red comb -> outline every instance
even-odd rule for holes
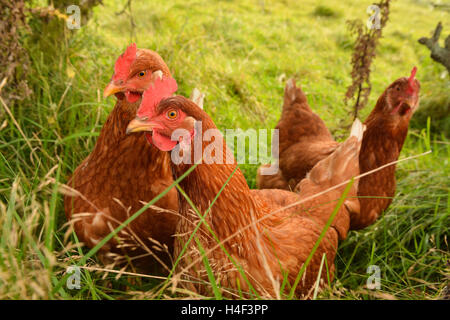
[[[411,71],[411,74],[408,80],[409,85],[408,92],[412,93],[414,92],[415,84],[414,79],[415,81],[415,76],[417,71],[417,67],[415,65]]]
[[[176,92],[178,88],[175,79],[171,77],[165,77],[161,78],[157,77],[153,84],[144,92],[141,104],[137,112],[137,116],[142,118],[145,117],[152,117],[155,112],[156,107],[162,99],[172,96],[172,94]]]
[[[131,65],[132,63],[136,57],[137,48],[135,43],[133,43],[129,46],[128,46],[126,50],[117,60],[114,68],[115,72],[113,78],[113,80],[126,80],[129,74]]]
[[[414,80],[417,70],[417,68],[418,67],[414,66],[411,72],[411,74],[408,80],[410,84],[411,82],[412,84],[413,79]]]

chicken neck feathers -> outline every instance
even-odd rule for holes
[[[168,155],[149,145],[143,134],[126,135],[125,130],[130,120],[134,118],[138,103],[131,104],[119,99],[103,127],[92,152],[76,169],[67,184],[82,194],[82,197],[65,195],[65,209],[67,218],[75,218],[74,227],[80,241],[91,247],[95,245],[113,229],[143,206],[142,201],[148,202],[171,184],[172,180]],[[170,252],[173,247],[173,235],[177,221],[176,216],[165,212],[148,209],[135,220],[119,236],[132,244],[129,250],[120,247],[116,241],[112,240],[100,250],[102,260],[110,261],[106,257],[111,253],[129,255],[145,254],[140,242],[132,238],[139,237],[146,245],[151,247],[148,237],[168,246]],[[173,189],[163,198],[158,201],[155,205],[165,209],[178,210],[176,190]],[[150,265],[154,265],[155,261],[146,257]],[[82,213],[81,217],[73,216]],[[168,259],[167,254],[163,259]]]
[[[264,190],[252,191],[248,188],[242,172],[238,169],[230,180],[206,217],[206,221],[220,241],[229,240],[223,243],[224,247],[243,268],[254,287],[261,293],[275,294],[272,279],[282,280],[284,272],[288,272],[291,283],[306,260],[344,189],[328,193],[290,210],[282,210],[274,214],[270,213],[307,196],[282,190],[270,190],[274,194],[279,194],[266,199],[268,193]],[[209,164],[201,163],[179,184],[203,215],[235,168],[236,164]],[[321,258],[325,254],[331,270],[333,270],[338,238],[345,237],[349,223],[349,215],[345,206],[341,206],[335,221],[316,251],[297,292],[304,295],[317,278]],[[338,152],[329,157],[334,169],[344,165],[348,170],[340,170],[337,177],[332,174],[324,181],[308,181],[315,191],[324,191],[330,184],[330,179],[336,182],[341,182],[358,174],[358,149],[361,141],[351,138],[349,143],[342,144]],[[249,290],[246,282],[230,262],[220,247],[214,250],[208,258],[223,286],[236,289],[238,279],[242,290]],[[192,233],[199,219],[185,199],[180,196],[180,208],[182,216],[187,219],[182,219],[177,232],[180,236],[176,242],[175,255],[179,253],[185,242]],[[202,246],[208,250],[216,244],[208,229],[202,225],[197,238],[202,242]],[[180,266],[185,267],[200,257],[196,244],[191,244]],[[207,279],[201,260],[189,270],[187,276],[192,279]],[[198,111],[195,118],[202,121],[203,131],[216,127],[203,111]],[[172,164],[175,177],[179,176],[189,168],[190,164],[176,165]],[[196,291],[204,292],[207,288],[201,285],[193,285]],[[357,193],[354,185],[349,195],[354,197]],[[224,155],[229,151],[225,143],[223,145]],[[317,171],[326,171],[319,164]],[[203,142],[203,150],[207,143]],[[353,159],[353,167],[349,164]]]

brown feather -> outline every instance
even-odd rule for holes
[[[279,131],[279,166],[281,171],[279,176],[284,178],[284,179],[267,176],[258,175],[257,179],[258,183],[258,188],[282,188],[281,181],[286,181],[284,189],[293,190],[300,180],[303,179],[316,163],[329,155],[334,151],[338,144],[333,139],[328,129],[325,124],[317,114],[313,113],[301,88],[297,86],[294,80],[290,79],[285,88],[284,101],[282,113],[279,121],[276,127]]]
[[[81,196],[66,194],[65,199],[65,210],[67,218],[74,220],[74,229],[80,241],[90,247],[94,246],[127,218],[143,207],[142,201],[147,203],[167,188],[173,181],[168,155],[149,145],[143,133],[126,135],[126,128],[135,115],[140,102],[130,103],[122,96],[117,102],[102,129],[93,151],[76,169],[67,184],[79,192]],[[99,258],[105,262],[110,262],[115,255],[134,257],[146,255],[132,264],[150,271],[161,269],[160,263],[149,254],[149,249],[166,264],[171,261],[167,252],[161,252],[154,249],[155,243],[150,238],[167,247],[169,253],[173,252],[173,236],[177,223],[178,199],[176,190],[172,188],[167,195],[154,204],[167,211],[152,208],[145,211],[119,234],[120,241],[114,238],[99,250]],[[164,74],[170,75],[169,70],[160,56],[150,50],[140,49],[137,54],[140,58],[133,63],[131,73],[151,67],[153,71],[162,70]]]
[[[284,182],[285,189],[293,189],[316,163],[325,158],[336,149],[339,144],[334,141],[324,123],[317,115],[312,112],[300,87],[296,87],[294,81],[290,80],[286,86],[283,112],[277,127],[280,131],[280,174],[272,176],[257,176],[258,185],[267,188],[282,188]],[[392,115],[392,107],[398,104],[396,95],[400,95],[409,88],[409,80],[405,78],[400,78],[390,85],[380,97],[374,109],[365,122],[367,129],[364,133],[359,161],[361,174],[398,159],[401,150],[407,134],[409,121],[417,106],[410,112]],[[352,212],[351,229],[361,229],[373,223],[389,206],[395,193],[396,186],[395,175],[395,166],[390,166],[373,174],[361,178],[358,192],[360,211],[356,203]],[[420,88],[420,83],[416,80],[415,90],[417,95]],[[393,90],[397,86],[403,90]],[[391,199],[384,199],[379,197],[387,197]]]
[[[303,204],[298,204],[286,210],[281,210],[284,206],[306,198],[314,193],[323,191],[334,184],[340,183],[359,174],[358,156],[360,140],[352,138],[340,146],[324,163],[320,162],[312,169],[310,177],[301,182],[309,187],[298,194],[283,190],[250,190],[241,171],[237,170],[220,195],[205,219],[223,246],[235,261],[242,266],[246,276],[258,293],[266,297],[275,297],[277,293],[274,283],[282,284],[284,274],[288,272],[288,279],[292,285],[295,278],[311,251],[343,191],[345,186],[324,194]],[[179,184],[203,215],[215,197],[235,168],[237,164],[209,164],[201,163]],[[314,255],[296,291],[298,295],[307,295],[318,276],[322,256],[325,255],[332,279],[334,267],[334,260],[339,238],[345,238],[349,225],[349,213],[346,207],[342,205],[336,218]],[[217,244],[205,225],[201,224],[196,236],[208,253],[208,259],[217,280],[222,287],[237,293],[238,286],[244,293],[250,290],[245,280],[221,248],[215,248]],[[211,294],[210,287],[197,281],[209,281],[195,240],[181,259],[178,271],[188,268],[184,278],[195,281],[187,288],[206,294]],[[216,127],[207,114],[190,101],[182,97],[177,96],[162,101],[157,109],[159,113],[165,112],[165,108],[176,108],[202,122],[203,132]],[[183,218],[178,226],[175,255],[180,254],[181,250],[200,219],[185,199],[180,197],[180,212]],[[192,165],[172,163],[174,177],[179,177]],[[231,152],[223,142],[224,161]],[[347,196],[354,199],[356,195],[356,184]],[[206,148],[210,142],[202,141],[202,151]],[[326,270],[319,276],[326,280]]]

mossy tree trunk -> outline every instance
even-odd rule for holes
[[[92,14],[92,8],[100,4],[102,0],[48,0],[44,6],[39,6],[35,1],[17,0],[0,0],[0,95],[5,103],[24,100],[32,94],[33,88],[29,81],[34,77],[30,56],[34,54],[42,58],[43,63],[50,66],[55,64],[56,58],[61,56],[68,40],[76,31],[67,29],[66,22],[69,15],[66,11],[70,5],[78,5],[80,12],[80,26],[85,25]]]

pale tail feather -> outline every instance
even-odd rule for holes
[[[190,98],[193,102],[197,104],[197,106],[203,109],[203,103],[205,95],[206,94],[201,93],[197,88],[194,88],[191,94],[191,98]]]
[[[361,141],[363,137],[363,134],[366,128],[366,126],[362,124],[360,120],[357,117],[352,125],[350,136],[354,136],[357,137],[358,141]]]

